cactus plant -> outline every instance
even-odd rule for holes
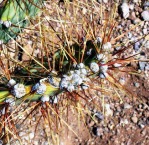
[[[43,5],[42,0],[25,1],[17,0],[18,1],[11,0],[7,0],[7,1],[0,10],[0,41],[4,43],[6,43],[11,39],[12,39],[16,38],[17,34],[21,32],[23,28],[27,26],[29,24],[30,20],[30,18],[32,18],[37,15],[38,11],[39,12]]]

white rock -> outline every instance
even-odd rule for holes
[[[103,0],[104,3],[108,3],[108,0]]]
[[[116,67],[120,67],[122,65],[118,63],[114,63],[113,66]]]
[[[139,0],[133,0],[134,3],[138,3]]]
[[[112,111],[109,104],[105,104],[105,108],[106,112],[105,115],[108,116],[113,116],[113,109]]]
[[[149,33],[149,31],[146,29],[148,28],[144,29],[143,30],[143,34],[145,34],[145,35]]]
[[[134,8],[134,4],[130,4],[129,7],[132,11]]]
[[[123,15],[124,20],[125,19],[129,17],[129,11],[130,13],[129,8],[129,7],[127,3],[124,2],[121,6],[121,8]]]
[[[145,43],[146,44],[143,46],[146,46],[144,47],[149,49],[149,40]]]
[[[19,136],[21,137],[27,134],[24,132],[19,132]]]
[[[147,11],[143,11],[141,14],[142,18],[146,21],[149,21],[149,11],[145,10]]]
[[[31,139],[35,138],[34,137],[34,132],[33,132],[29,133],[30,140]]]
[[[121,85],[124,85],[125,83],[125,79],[124,78],[120,78],[119,81]]]
[[[99,65],[97,63],[93,62],[90,64],[90,68],[92,72],[97,73],[99,70]]]

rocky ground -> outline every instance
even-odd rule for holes
[[[141,53],[135,57],[141,60],[148,60],[148,61],[135,62],[131,62],[129,65],[138,70],[139,75],[124,74],[118,74],[118,81],[122,84],[131,90],[135,97],[133,98],[126,95],[122,94],[122,101],[116,97],[105,96],[105,114],[99,110],[94,108],[93,106],[89,106],[89,111],[83,120],[78,123],[78,115],[73,109],[69,111],[68,124],[72,127],[72,131],[66,124],[59,130],[60,137],[56,143],[60,145],[148,145],[149,143],[149,2],[144,0],[133,0],[126,3],[122,3],[118,0],[116,0],[119,5],[119,10],[118,14],[121,21],[117,29],[123,29],[123,31],[130,30],[132,25],[142,23],[126,35],[126,41],[134,41],[139,39],[140,37],[145,36],[145,38],[133,44],[131,50],[125,53]],[[44,128],[40,127],[35,131],[36,125],[39,118],[41,114],[37,110],[31,118],[18,127],[20,140],[22,138],[22,145],[52,145],[51,138],[48,140],[44,139],[48,137],[46,130],[49,131],[49,126],[45,126]],[[10,144],[13,145],[21,145],[17,140],[12,140]],[[109,4],[108,0],[98,0],[99,4],[103,1],[107,6]],[[102,104],[100,99],[94,98],[98,105]],[[25,114],[24,116],[20,116],[20,119],[25,118]],[[38,125],[42,124],[42,119]],[[77,136],[72,132],[76,132]],[[120,40],[125,42],[125,39]],[[0,145],[2,145],[1,141]]]

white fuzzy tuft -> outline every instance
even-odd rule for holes
[[[19,84],[19,83],[15,85],[12,91],[13,95],[17,98],[21,98],[22,97],[26,94],[26,90],[24,85],[23,84]]]
[[[9,103],[10,106],[15,106],[15,102],[14,98],[9,98],[4,101],[7,103]]]
[[[105,66],[100,66],[100,70],[103,72],[106,72],[108,69],[108,65],[103,65]]]
[[[112,46],[110,42],[106,42],[108,43],[103,44],[102,49],[105,51],[109,51],[110,50]]]
[[[93,62],[90,64],[90,68],[92,72],[97,73],[99,70],[99,65],[97,63]]]
[[[48,102],[50,100],[48,95],[44,95],[41,97],[41,101],[44,102]]]
[[[68,91],[71,92],[75,90],[74,85],[70,84],[67,88]]]

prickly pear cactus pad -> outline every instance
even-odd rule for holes
[[[16,37],[19,32],[21,32],[22,29],[28,25],[30,18],[34,18],[38,12],[39,12],[43,5],[42,2],[44,0],[29,0],[25,1],[19,0],[8,0],[3,3],[2,1],[3,5],[1,3],[0,14],[0,43],[6,43],[11,39]]]

